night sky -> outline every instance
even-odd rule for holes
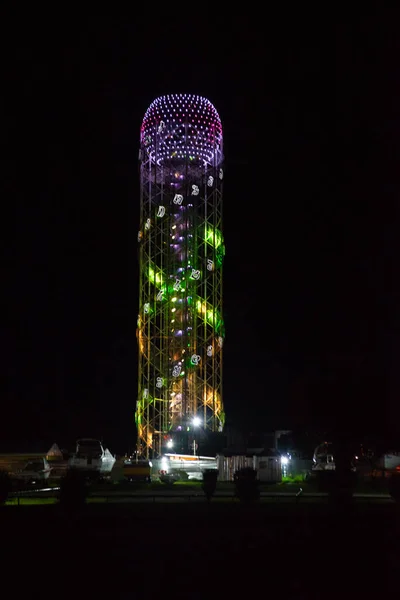
[[[71,448],[79,436],[100,437],[116,453],[135,446],[134,412],[137,389],[136,323],[138,307],[137,232],[139,228],[139,130],[145,110],[155,97],[168,93],[194,93],[208,97],[221,114],[225,143],[224,232],[227,249],[224,280],[225,317],[224,400],[229,423],[267,431],[278,428],[384,434],[397,433],[399,376],[399,196],[399,39],[393,28],[365,19],[354,25],[337,23],[320,32],[259,21],[242,15],[189,25],[185,33],[159,18],[146,28],[128,21],[94,20],[71,24],[54,23],[54,28],[10,26],[3,84],[6,92],[2,126],[7,158],[5,162],[6,189],[2,199],[5,252],[3,259],[2,296],[4,309],[0,441],[1,450],[47,449],[54,441]]]

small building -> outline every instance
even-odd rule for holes
[[[226,453],[217,456],[218,477],[219,481],[233,481],[235,472],[240,469],[245,468],[253,468],[257,473],[257,477],[260,482],[267,483],[277,483],[282,481],[281,461],[280,456],[273,450],[265,449],[257,453],[234,454]]]

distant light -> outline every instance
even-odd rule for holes
[[[173,440],[171,439],[169,439],[167,443],[167,447],[170,448],[172,448],[174,444],[173,445]]]
[[[200,426],[201,424],[201,419],[197,416],[195,416],[192,421],[193,426]]]
[[[282,456],[281,459],[281,464],[283,465],[287,465],[289,461],[289,458],[286,456]]]

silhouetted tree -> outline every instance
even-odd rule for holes
[[[207,499],[210,502],[215,492],[217,483],[218,473],[217,469],[208,469],[203,472],[202,488]]]
[[[400,502],[400,474],[394,474],[390,477],[389,482],[389,492],[393,499],[398,503]]]
[[[75,512],[83,508],[86,502],[87,496],[87,488],[84,476],[77,469],[70,469],[62,479],[60,484],[59,501],[61,506],[68,512]]]
[[[356,474],[352,468],[352,462],[353,454],[351,446],[349,443],[344,442],[339,444],[335,447],[334,454],[335,470],[333,473],[332,483],[329,492],[331,500],[339,504],[346,504],[351,502],[356,484]]]
[[[257,472],[249,466],[236,471],[234,475],[234,479],[236,494],[240,501],[245,504],[250,504],[256,502],[259,498],[259,483],[257,479]]]
[[[11,492],[12,488],[12,484],[11,479],[9,475],[6,471],[2,470],[0,472],[0,505],[3,505],[7,501],[9,493]]]

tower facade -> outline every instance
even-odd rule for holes
[[[138,393],[136,416],[139,452],[146,457],[156,456],[173,447],[181,452],[188,447],[191,432],[196,425],[205,431],[222,431],[224,420],[222,396],[222,361],[224,334],[222,307],[222,270],[225,250],[222,229],[223,143],[221,120],[214,106],[204,97],[183,94],[158,97],[146,111],[141,129],[140,144],[140,230],[138,235],[140,272],[140,295],[137,334],[139,353]]]

